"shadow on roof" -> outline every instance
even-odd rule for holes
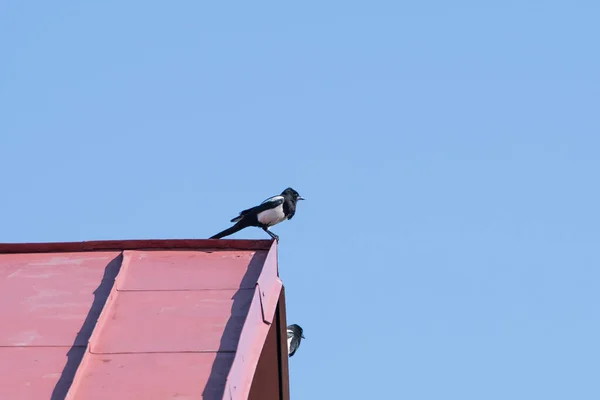
[[[54,389],[51,396],[51,400],[64,400],[73,381],[76,372],[81,362],[87,346],[80,344],[88,342],[114,283],[122,264],[123,253],[113,259],[106,267],[101,282],[94,292],[94,299],[86,318],[74,341],[72,346],[67,353],[68,360]]]
[[[255,285],[265,262],[267,252],[263,252],[257,251],[253,256],[239,286],[240,288],[232,297],[233,300],[230,317],[224,329],[220,342],[219,348],[208,379],[203,395],[203,400],[219,400],[223,398],[226,380],[232,365],[235,353],[230,351],[232,339],[237,344],[241,332],[239,330],[240,322],[235,320],[239,318],[240,311],[246,319],[250,305],[248,301],[248,296],[245,292],[249,292],[253,293],[255,289],[247,289]]]

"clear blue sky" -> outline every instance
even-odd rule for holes
[[[600,248],[600,67],[597,1],[437,1],[417,2],[304,1],[300,2],[7,1],[0,4],[0,168],[3,183],[0,199],[0,242],[149,238],[205,238],[226,227],[238,212],[291,185],[306,197],[293,220],[274,229],[280,236],[280,267],[287,293],[288,320],[304,326],[306,339],[290,363],[293,399],[529,400],[600,399]],[[244,231],[233,238],[269,238],[257,229]]]

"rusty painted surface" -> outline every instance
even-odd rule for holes
[[[215,252],[197,251],[176,252],[172,251],[126,251],[124,255],[123,269],[116,282],[117,289],[121,291],[150,290],[190,290],[213,289],[254,289],[262,269],[268,251],[240,251],[224,250]]]
[[[79,363],[73,364],[68,362],[69,357],[80,361],[86,347],[75,347],[69,353],[69,349],[61,346],[57,347],[41,347],[23,346],[21,347],[0,347],[0,399],[14,400],[27,399],[63,399],[71,383],[72,377]],[[71,379],[65,380],[60,378],[69,375]],[[56,393],[56,397],[52,396]]]
[[[146,400],[183,399],[187,400],[220,399],[226,375],[234,356],[232,353],[144,353],[97,355],[90,357],[86,356],[81,368],[86,375],[74,383],[69,398],[79,400]],[[213,371],[215,365],[219,366],[217,372]]]
[[[90,352],[100,354],[124,353],[183,352],[212,352],[221,351],[232,352],[236,351],[240,333],[252,299],[252,289],[245,289],[238,291],[232,290],[164,291],[144,291],[138,292],[118,291],[111,299],[105,310],[103,323],[98,326],[90,342]]]
[[[0,359],[10,361],[0,363],[0,398],[105,399],[247,399],[251,389],[258,393],[286,393],[287,363],[262,361],[260,375],[264,377],[277,372],[279,379],[261,379],[259,385],[278,386],[259,388],[254,378],[262,354],[268,354],[271,360],[285,342],[285,338],[267,339],[269,333],[281,330],[281,310],[285,310],[282,285],[277,272],[277,243],[272,241],[210,240],[143,240],[11,245],[0,244],[0,311],[5,320],[0,326]]]
[[[54,394],[58,398],[66,393],[110,289],[120,263],[120,252],[97,252],[93,253],[29,254],[0,254],[0,314],[3,320],[0,329],[0,399],[22,399],[49,398]]]

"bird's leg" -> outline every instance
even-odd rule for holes
[[[269,231],[267,227],[263,228],[264,231],[269,234],[272,238],[278,242],[279,242],[279,236],[274,233],[270,231]]]

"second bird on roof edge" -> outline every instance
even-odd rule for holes
[[[299,347],[302,339],[304,339],[303,332],[303,328],[296,324],[291,325],[287,326],[287,334],[288,354],[289,358],[293,356]]]
[[[280,195],[273,196],[263,201],[260,205],[241,211],[238,216],[232,219],[231,222],[235,222],[235,225],[212,236],[210,239],[219,239],[233,234],[247,227],[258,227],[262,229],[274,239],[279,241],[279,237],[274,233],[269,230],[269,228],[286,220],[291,220],[295,214],[297,200],[305,200],[297,191],[288,186]]]

